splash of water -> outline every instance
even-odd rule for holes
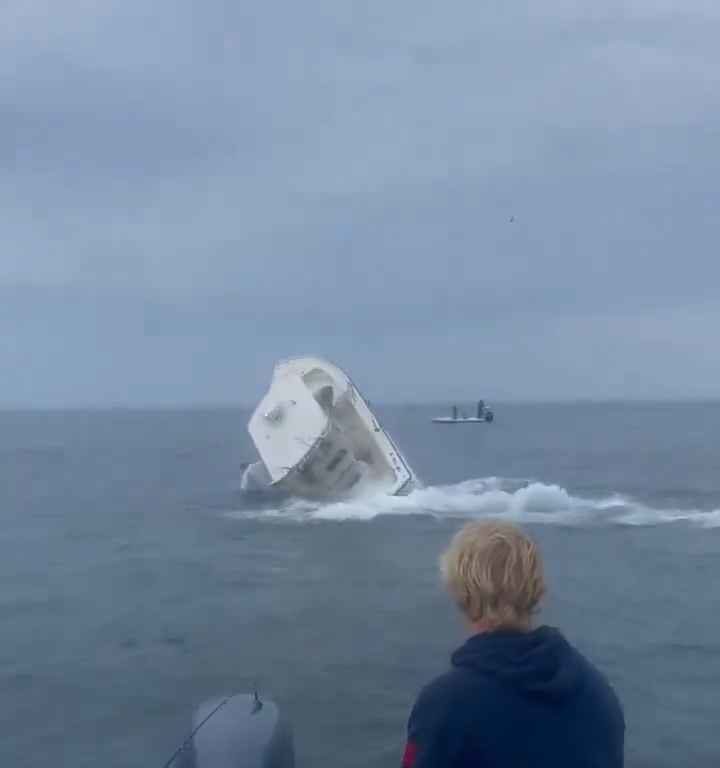
[[[404,497],[376,495],[345,501],[325,504],[292,498],[271,508],[234,512],[232,516],[291,520],[300,522],[318,520],[369,520],[382,515],[429,515],[441,518],[469,518],[500,517],[520,522],[581,526],[594,524],[609,525],[615,524],[645,526],[684,522],[711,528],[720,526],[720,509],[711,511],[653,508],[617,493],[597,500],[575,496],[559,485],[502,478],[484,478],[464,481],[456,484],[421,488]]]

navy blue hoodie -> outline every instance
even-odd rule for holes
[[[555,628],[541,627],[530,632],[497,631],[473,636],[452,655],[452,669],[423,688],[410,716],[403,768],[622,768],[625,724],[620,704],[614,692],[600,672],[573,647]]]

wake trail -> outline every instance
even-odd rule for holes
[[[284,520],[300,522],[342,520],[369,520],[386,515],[427,515],[444,518],[480,519],[484,517],[501,517],[518,522],[575,526],[600,525],[656,526],[664,524],[685,523],[710,528],[720,527],[720,509],[705,511],[697,509],[658,509],[617,493],[594,499],[573,495],[559,485],[505,478],[490,477],[467,480],[456,484],[432,486],[417,489],[407,496],[395,497],[376,495],[338,502],[324,503],[298,499],[288,499],[272,507],[227,512],[231,517]]]

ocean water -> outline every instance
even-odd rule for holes
[[[542,619],[558,626],[606,672],[624,702],[627,721],[627,765],[641,767],[720,765],[720,404],[499,405],[494,424],[457,427],[431,426],[432,407],[382,408],[381,417],[423,479],[426,487],[403,499],[371,498],[344,504],[317,505],[295,500],[273,501],[240,493],[240,464],[254,458],[242,410],[190,411],[0,412],[0,766],[161,767],[185,735],[193,709],[208,697],[253,688],[275,699],[294,724],[299,766],[368,767],[398,765],[408,709],[419,687],[446,665],[449,652],[462,640],[462,624],[437,583],[437,557],[464,519],[492,515],[524,523],[543,547],[550,591]]]

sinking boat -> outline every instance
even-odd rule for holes
[[[340,497],[372,492],[382,492],[392,495],[405,495],[417,484],[417,477],[404,457],[347,374],[330,362],[316,357],[301,357],[280,362],[275,366],[269,390],[254,411],[248,424],[248,430],[261,460],[245,468],[241,487],[247,491],[273,489],[304,497]]]
[[[468,416],[458,411],[458,407],[454,405],[452,409],[452,415],[445,417],[436,417],[432,419],[432,423],[445,424],[467,424],[488,423],[494,421],[494,415],[491,409],[487,406],[483,400],[479,400],[477,406],[476,416]]]

